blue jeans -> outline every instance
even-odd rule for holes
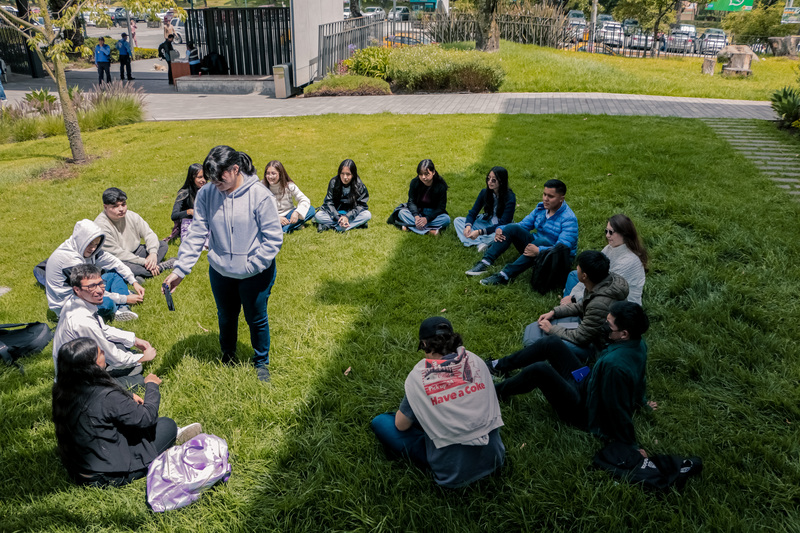
[[[516,248],[520,255],[515,261],[506,265],[502,271],[511,281],[526,270],[532,267],[537,259],[537,257],[529,257],[522,254],[526,246],[532,243],[538,246],[552,246],[553,244],[547,239],[537,234],[533,234],[526,230],[518,224],[509,224],[504,227],[502,232],[506,239],[501,242],[495,242],[488,248],[483,257],[483,261],[491,264],[512,245]]]
[[[130,292],[124,279],[113,270],[102,275],[102,278],[106,285],[105,290],[107,292],[128,295]],[[112,320],[119,306],[112,300],[108,297],[104,297],[102,302],[98,307],[98,313],[105,321]]]
[[[368,222],[371,218],[371,214],[367,209],[358,214],[353,220],[349,220],[349,227],[343,228],[338,225],[338,220],[334,221],[327,212],[322,209],[318,209],[313,219],[319,224],[324,224],[333,227],[336,231],[343,232],[354,229]],[[339,215],[345,215],[347,211],[339,211]]]
[[[419,234],[425,234],[434,229],[444,229],[450,224],[451,220],[447,214],[441,214],[437,216],[431,221],[430,217],[434,210],[427,208],[423,208],[421,211],[421,215],[428,219],[427,225],[421,230],[415,226],[415,218],[408,208],[402,208],[398,213],[398,217],[410,231]]]
[[[299,219],[296,223],[292,224],[291,223],[282,227],[284,233],[290,233],[298,229],[313,218],[316,212],[314,207],[310,206],[306,215],[304,219]],[[285,218],[290,219],[292,215],[296,210],[296,208],[286,213]]]
[[[466,247],[477,246],[480,244],[485,244],[489,245],[494,242],[494,232],[486,235],[481,235],[474,239],[468,239],[463,235],[466,224],[466,217],[457,217],[453,222],[454,228],[459,239]],[[477,218],[472,225],[472,230],[479,230],[484,229],[490,226],[489,222],[481,218]]]
[[[569,273],[563,294],[563,296],[568,296],[572,292],[573,288],[577,285],[579,281],[578,282],[577,270],[574,270]]]
[[[371,427],[376,436],[390,457],[407,457],[417,466],[424,469],[430,468],[427,458],[424,431],[416,424],[405,431],[399,431],[395,425],[395,413],[384,413],[375,417],[371,423]]]
[[[209,267],[209,278],[213,295],[217,306],[220,345],[223,354],[231,357],[235,356],[238,333],[238,322],[239,312],[243,308],[246,321],[250,329],[251,342],[254,352],[252,360],[255,367],[265,366],[269,364],[270,335],[267,306],[272,287],[276,277],[276,268],[274,260],[271,266],[260,273],[245,279],[230,278],[219,273],[213,267]]]

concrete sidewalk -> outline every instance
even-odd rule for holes
[[[291,98],[283,100],[257,95],[179,94],[167,82],[167,73],[154,71],[154,64],[166,64],[157,60],[142,60],[133,62],[134,83],[146,93],[146,116],[148,120],[180,120],[297,116],[329,114],[372,114],[386,112],[400,114],[553,114],[627,115],[696,118],[736,118],[773,120],[777,118],[769,102],[601,93],[520,93],[391,95],[387,96]],[[10,101],[21,100],[29,90],[47,86],[54,92],[54,83],[48,78],[34,80],[29,77],[12,74],[5,89]],[[88,89],[98,81],[95,68],[67,72],[68,83]],[[119,79],[118,67],[112,64],[112,78]]]

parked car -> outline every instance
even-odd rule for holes
[[[581,19],[573,18],[569,23],[566,37],[568,41],[575,42],[586,40],[585,32],[586,28],[586,24],[585,20]]]
[[[702,54],[717,54],[727,43],[727,38],[723,30],[715,28],[710,28],[705,30],[695,42],[694,49],[695,53]]]
[[[386,20],[386,13],[382,7],[367,7],[364,12],[364,16],[372,16],[380,20]]]
[[[627,46],[631,49],[649,49],[653,47],[654,37],[652,33],[647,33],[638,32],[631,34],[628,38],[628,42]]]
[[[182,44],[186,42],[186,33],[185,22],[177,18],[173,18],[170,22],[173,28],[175,33],[174,41],[179,44]]]
[[[605,22],[601,28],[596,33],[595,41],[615,47],[621,47],[624,42],[624,36],[622,24],[617,22]]]
[[[390,48],[397,47],[416,46],[429,43],[425,43],[420,39],[412,37],[397,35],[391,35],[384,38],[383,43],[383,47],[388,47]]]
[[[672,30],[668,36],[666,36],[662,42],[661,50],[667,52],[692,53],[694,47],[693,42],[694,40],[688,32],[677,30]]]
[[[401,21],[406,21],[410,19],[410,11],[408,7],[395,7],[389,12],[388,16],[388,20]]]
[[[344,9],[343,12],[343,19],[349,19],[351,15],[351,13],[349,9]]]
[[[691,36],[693,40],[696,39],[697,35],[697,31],[695,26],[694,25],[686,24],[681,24],[676,28],[680,31],[688,33]]]
[[[625,19],[622,24],[623,27],[623,31],[626,36],[631,35],[635,33],[640,30],[638,20],[634,19]]]
[[[567,17],[571,24],[573,20],[573,19],[577,19],[585,21],[585,16],[583,11],[581,10],[573,9],[568,12]]]
[[[598,29],[603,27],[602,26],[606,23],[611,22],[615,22],[612,15],[606,14],[598,14],[596,19],[597,27]]]
[[[436,44],[438,43],[424,33],[418,32],[399,32],[394,35],[400,37],[406,37],[410,38],[414,40],[420,41],[419,44],[427,45],[430,44]]]

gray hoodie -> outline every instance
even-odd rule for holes
[[[256,177],[243,175],[243,184],[230,194],[222,193],[212,184],[199,189],[196,197],[192,224],[180,247],[174,272],[182,278],[189,274],[200,256],[208,233],[209,239],[208,262],[215,270],[226,277],[244,279],[260,273],[270,267],[282,245],[283,233],[274,196]]]
[[[133,272],[117,258],[101,249],[105,236],[100,227],[91,220],[84,219],[77,222],[74,227],[73,234],[53,252],[46,264],[46,293],[49,307],[59,316],[66,299],[74,293],[67,281],[63,271],[83,263],[94,264],[100,268],[109,271],[116,271],[130,286],[136,281]],[[88,258],[84,257],[84,252],[91,242],[98,237],[102,237],[100,243],[95,251]],[[110,298],[117,304],[125,304],[128,296],[107,292],[103,295]]]

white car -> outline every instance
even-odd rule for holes
[[[343,17],[345,20],[350,18],[351,14],[349,9],[345,9],[343,12]]]
[[[406,21],[410,19],[410,11],[408,7],[395,7],[389,12],[388,16],[388,20],[402,21]]]
[[[367,7],[364,12],[364,16],[372,16],[380,20],[385,20],[387,15],[382,7]]]

